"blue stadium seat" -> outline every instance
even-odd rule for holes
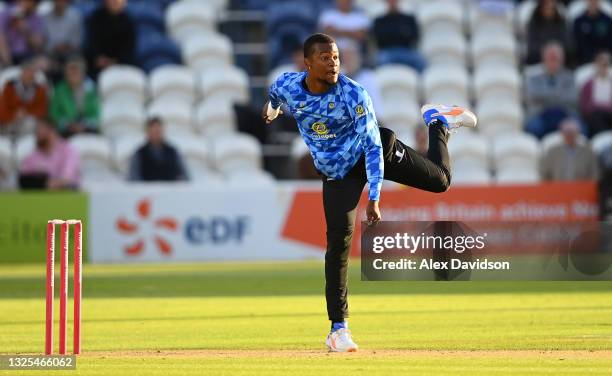
[[[164,12],[161,6],[154,1],[146,1],[144,2],[141,1],[137,2],[129,2],[127,7],[128,11],[136,23],[139,29],[156,30],[160,32],[164,32]]]
[[[182,62],[180,48],[176,43],[165,35],[160,33],[156,33],[149,31],[144,32],[139,32],[138,37],[136,57],[137,57],[138,65],[144,70],[148,72],[153,69],[161,65],[168,64],[181,64]]]

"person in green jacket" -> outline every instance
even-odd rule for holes
[[[85,62],[81,57],[73,57],[67,61],[64,70],[64,79],[56,87],[51,102],[49,111],[50,116],[57,125],[59,132],[65,136],[70,136],[78,133],[99,131],[99,121],[100,105],[99,100],[94,82],[86,77],[85,72],[86,67]]]

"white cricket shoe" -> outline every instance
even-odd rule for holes
[[[352,339],[350,330],[346,328],[341,328],[329,333],[327,337],[325,342],[330,351],[335,352],[355,352],[359,349],[357,345]]]
[[[436,120],[440,121],[450,130],[456,129],[462,127],[468,127],[472,128],[476,127],[477,121],[476,115],[471,111],[462,107],[458,106],[437,105],[431,104],[426,104],[421,107],[421,112],[426,125],[429,125]]]

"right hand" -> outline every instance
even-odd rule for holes
[[[278,115],[282,115],[283,113],[283,111],[279,109],[277,115],[273,117],[270,117],[268,114],[268,107],[270,102],[268,100],[263,107],[261,115],[264,120],[265,120],[266,124],[270,124]]]
[[[378,201],[374,201],[370,200],[367,205],[366,211],[366,215],[368,223],[370,226],[375,224],[381,220],[381,215],[380,210],[378,205]]]

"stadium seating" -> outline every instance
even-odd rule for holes
[[[144,109],[138,105],[125,105],[117,101],[111,101],[103,104],[101,111],[101,129],[103,134],[109,137],[114,138],[128,134],[142,134],[144,131],[144,125],[146,119]]]
[[[508,65],[504,64],[499,65],[495,64],[488,64],[490,65],[481,66],[475,71],[473,80],[474,90],[474,96],[477,101],[492,99],[500,101],[506,101],[510,100],[521,104],[521,77],[517,69]]]
[[[466,130],[450,137],[448,147],[453,169],[468,170],[479,170],[488,171],[490,158],[488,143],[486,137],[471,131]]]
[[[612,131],[604,131],[594,136],[591,143],[593,149],[596,154],[600,154],[607,148],[612,147]]]
[[[216,99],[212,98],[204,101],[200,104],[196,111],[196,126],[198,131],[204,136],[208,138],[212,138],[221,137],[227,134],[233,134],[236,129],[236,115],[231,103],[224,99]]]
[[[175,134],[169,134],[167,137],[169,143],[177,148],[182,156],[188,172],[190,180],[197,182],[218,182],[222,180],[221,176],[213,170],[212,155],[209,144],[205,138],[194,136],[183,136]]]
[[[8,138],[0,135],[0,170],[2,170],[6,173],[10,173],[13,169],[13,153],[11,140]]]
[[[495,98],[486,98],[479,101],[476,107],[476,113],[479,119],[478,129],[486,135],[499,137],[501,134],[509,132],[520,132],[523,127],[524,112],[521,106],[518,102],[510,100],[504,101],[501,105],[499,100]]]
[[[560,131],[555,131],[543,137],[541,141],[541,146],[542,154],[546,153],[549,150],[553,147],[559,145],[563,143],[563,137]],[[583,145],[587,144],[588,140],[585,136],[581,134],[578,139],[578,143]]]
[[[424,94],[425,102],[432,103],[446,103],[458,105],[468,106],[470,102],[469,97],[469,76],[467,70],[463,67],[455,65],[440,64],[428,67],[423,74],[422,83]]]
[[[433,64],[444,63],[462,66],[466,66],[468,46],[466,41],[462,34],[456,32],[451,30],[434,30],[424,34],[421,45],[421,49],[429,64]]]
[[[136,150],[144,144],[146,140],[144,134],[141,135],[132,134],[128,135],[125,135],[115,140],[114,144],[113,163],[116,169],[123,177],[127,177],[130,161]]]
[[[180,101],[176,99],[170,100],[159,100],[159,99],[152,102],[147,109],[147,117],[158,117],[162,119],[168,133],[176,134],[175,133],[190,135],[194,133],[194,119],[192,106],[189,102]]]
[[[493,180],[488,170],[479,168],[471,167],[473,168],[468,167],[466,168],[453,168],[452,181],[452,186],[466,186],[485,185],[490,184]]]
[[[206,70],[200,73],[200,90],[203,98],[208,99],[215,98],[224,99],[232,103],[246,103],[250,100],[249,81],[249,77],[242,69],[232,66],[218,67],[214,69]]]
[[[192,70],[184,66],[178,65],[164,65],[152,71],[149,76],[149,87],[151,100],[156,101],[167,101],[173,99],[191,104],[195,103],[196,97],[196,84],[195,75]]]
[[[404,65],[396,64],[389,64],[378,67],[375,72],[377,80],[384,102],[386,102],[395,98],[405,99],[409,101],[420,101],[419,88],[419,77],[417,72],[413,69]]]
[[[202,6],[202,2],[198,2],[181,0],[175,2],[167,7],[165,19],[167,29],[172,37],[179,43],[193,37],[213,32],[215,29],[215,11],[212,7]]]
[[[422,3],[418,8],[417,15],[424,34],[439,32],[443,30],[459,35],[463,34],[464,26],[464,11],[463,6],[460,1],[437,0]]]
[[[222,34],[211,32],[206,33],[194,34],[190,37],[181,41],[183,59],[186,64],[193,69],[198,70],[202,70],[211,67],[219,67],[233,64],[233,47],[230,39]]]
[[[517,43],[512,34],[499,34],[494,37],[491,37],[490,31],[484,30],[483,32],[479,32],[472,37],[471,48],[471,58],[472,64],[476,69],[482,65],[491,64],[507,64],[513,67],[517,66],[519,54]]]
[[[107,184],[113,182],[117,182],[121,180],[113,166],[112,161],[112,151],[110,143],[106,137],[98,135],[86,134],[73,136],[70,140],[70,144],[79,152],[81,169],[81,183],[86,186],[90,184],[102,183]]]
[[[275,186],[275,180],[273,176],[269,173],[265,171],[261,170],[248,170],[229,171],[229,173],[227,176],[227,183],[231,186],[244,187],[246,183],[251,188],[265,188],[269,189]]]
[[[577,68],[574,73],[575,84],[578,92],[582,89],[585,84],[595,75],[595,68],[594,64],[590,63],[589,64],[585,64]],[[612,66],[609,69],[609,74],[612,75]]]
[[[158,32],[154,31],[140,31],[138,35],[136,57],[139,66],[143,68],[147,73],[158,67],[169,64],[181,64],[182,59],[180,47],[173,40]]]
[[[416,101],[403,98],[400,96],[393,99],[385,100],[385,109],[384,114],[380,117],[384,124],[386,126],[396,130],[404,128],[411,129],[421,121],[419,104]]]
[[[216,169],[226,176],[228,176],[250,170],[259,170],[262,166],[262,149],[258,140],[251,136],[244,134],[233,134],[226,137],[219,137],[213,142],[214,160]]]
[[[538,170],[533,166],[530,165],[523,168],[518,168],[514,167],[506,169],[498,170],[495,181],[499,184],[504,184],[508,185],[515,184],[535,184],[539,182],[540,178]]]
[[[35,148],[36,143],[34,135],[26,135],[21,137],[15,142],[14,149],[14,161],[16,166],[20,166],[23,161]]]
[[[570,24],[572,24],[574,20],[586,11],[587,5],[588,0],[573,0],[569,5],[567,9],[566,16]],[[608,16],[612,16],[612,5],[609,0],[603,0],[600,2],[602,11],[608,15]]]
[[[494,138],[493,149],[493,157],[495,168],[497,172],[508,170],[527,170],[532,166],[537,172],[537,168],[540,155],[540,149],[538,141],[534,136],[524,133],[508,133],[501,137]]]
[[[146,96],[146,77],[144,72],[138,68],[132,66],[122,65],[116,65],[108,68],[101,72],[98,82],[100,95],[104,103],[115,102],[121,103],[126,106],[139,105],[144,104]]]

